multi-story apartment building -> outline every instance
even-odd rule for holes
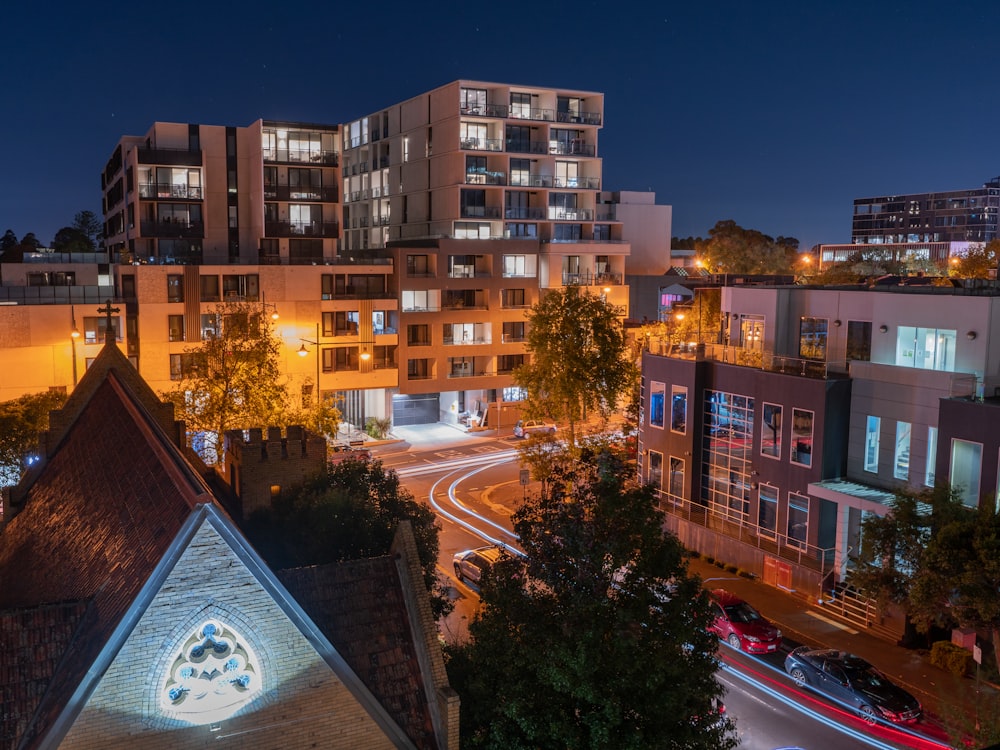
[[[852,224],[852,242],[856,244],[880,245],[898,243],[961,242],[988,242],[997,237],[998,215],[1000,208],[1000,178],[994,178],[979,188],[939,192],[855,199]]]
[[[279,316],[274,327],[283,341],[282,361],[292,391],[338,398],[350,423],[360,426],[367,416],[393,416],[398,424],[444,420],[513,425],[522,394],[513,387],[511,372],[526,359],[526,311],[549,289],[579,283],[629,313],[624,263],[631,250],[615,205],[603,202],[597,135],[603,123],[603,94],[458,81],[341,126],[260,120],[247,127],[155,122],[144,136],[124,136],[115,147],[102,174],[107,261],[84,272],[37,268],[33,277],[4,268],[4,291],[23,302],[0,309],[0,322],[22,367],[0,373],[0,397],[76,383],[72,368],[83,369],[102,340],[96,308],[111,299],[122,347],[154,388],[167,391],[183,373],[189,348],[214,333],[213,308],[226,300],[250,301]],[[96,321],[90,338],[69,339],[75,317]],[[76,313],[79,288],[56,285],[88,284],[85,313]],[[47,295],[29,285],[45,283]]]
[[[525,312],[546,290],[577,283],[628,311],[628,289],[624,282],[625,260],[631,251],[613,207],[600,203],[602,175],[597,136],[603,124],[603,95],[592,92],[560,90],[463,80],[454,82],[343,125],[344,231],[342,254],[349,256],[387,249],[395,260],[400,294],[400,382],[392,413],[397,423],[468,417],[491,426],[514,423],[522,394],[513,387],[511,372],[525,360]]]
[[[1000,398],[1000,345],[995,334],[1000,314],[1000,289],[882,287],[862,289],[739,286],[722,289],[722,343],[705,345],[703,351],[648,351],[643,358],[643,418],[640,433],[640,472],[658,487],[668,526],[692,547],[761,574],[770,582],[818,595],[844,578],[860,545],[861,521],[866,513],[885,514],[894,489],[948,483],[970,506],[998,501],[1000,438],[994,425]]]

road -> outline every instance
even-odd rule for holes
[[[500,543],[517,546],[510,520],[518,494],[509,485],[520,487],[520,470],[515,441],[498,439],[467,447],[406,452],[382,457],[384,467],[396,470],[403,484],[419,499],[426,499],[439,515],[442,525],[439,572],[448,579],[455,606],[454,613],[440,624],[446,640],[460,640],[467,635],[467,624],[479,604],[476,587],[456,581],[451,561],[454,553],[468,548]],[[758,658],[739,653],[724,645],[720,647],[720,681],[726,688],[727,713],[736,724],[742,748],[749,750],[771,750],[796,747],[811,750],[834,748],[839,750],[913,748],[937,750],[948,746],[935,740],[943,738],[926,727],[916,726],[924,737],[890,727],[868,727],[851,712],[842,711],[813,694],[798,690],[783,672],[784,653]],[[522,492],[538,492],[537,483],[523,487]],[[798,644],[786,642],[785,651]]]

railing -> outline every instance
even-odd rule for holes
[[[442,344],[448,346],[475,345],[490,344],[491,340],[487,337],[480,336],[468,339],[459,339],[457,340],[452,337],[447,336],[442,339]]]
[[[295,163],[305,163],[328,166],[337,166],[339,162],[339,153],[335,151],[302,149],[277,149],[263,149],[263,161],[268,162]]]
[[[22,263],[57,263],[61,264],[68,263],[105,263],[109,262],[108,255],[106,252],[91,252],[69,253],[50,251],[41,252],[37,251],[25,252],[22,259]]]
[[[48,286],[28,287],[20,286],[12,287],[0,286],[0,305],[46,305],[69,304],[103,304],[108,298],[116,302],[121,300],[115,294],[113,285],[81,285],[79,286]]]
[[[569,142],[557,141],[550,141],[549,153],[555,155],[571,155],[591,157],[595,156],[596,151],[595,146],[574,140]]]
[[[536,220],[544,220],[546,215],[546,209],[542,207],[507,207],[504,211],[504,218],[510,220],[523,220],[527,219]]]
[[[138,185],[138,190],[140,198],[152,199],[163,199],[165,198],[199,200],[203,198],[203,190],[201,186],[195,186],[179,185],[167,183],[148,183]]]
[[[622,285],[622,278],[621,274],[613,273],[604,273],[596,274],[587,272],[581,273],[570,273],[564,272],[562,275],[562,285],[602,286],[609,285]]]
[[[849,364],[845,361],[833,361],[829,362],[778,355],[758,349],[707,343],[693,346],[687,343],[673,343],[660,341],[650,349],[655,354],[684,359],[704,359],[773,372],[827,380],[831,376],[847,375]]]
[[[511,173],[509,184],[513,187],[534,187],[549,188],[553,186],[553,177],[550,175],[517,173]]]
[[[526,341],[527,339],[526,335],[522,334],[512,335],[514,334],[502,334],[501,343],[520,343]]]
[[[484,218],[497,219],[501,218],[501,207],[469,206],[462,206],[460,214],[462,218]]]
[[[497,139],[465,138],[461,140],[460,147],[465,150],[471,150],[497,152],[503,151],[503,139]]]
[[[146,237],[177,237],[204,238],[204,222],[178,221],[162,220],[164,221],[144,221],[140,223],[141,234]]]
[[[579,221],[592,221],[594,213],[592,209],[572,209],[548,208],[548,220]]]
[[[139,148],[138,153],[138,160],[140,164],[155,164],[169,166],[202,166],[202,152],[198,150],[158,148]]]
[[[506,143],[506,151],[510,153],[525,153],[543,155],[549,154],[549,141],[536,141],[508,140]]]
[[[493,374],[486,370],[480,370],[478,371],[453,371],[449,373],[448,378],[457,378],[480,377],[492,375]]]
[[[279,221],[275,222],[265,222],[265,235],[271,237],[297,237],[301,236],[328,237],[334,238],[338,236],[339,228],[339,222],[298,222]]]
[[[272,185],[264,187],[265,199],[285,201],[305,201],[338,202],[338,191],[336,187],[313,187],[303,186]]]
[[[554,187],[558,188],[600,190],[600,179],[595,177],[555,177],[553,183]]]
[[[556,112],[556,121],[560,123],[573,123],[593,125],[601,125],[602,117],[601,113],[597,112]]]
[[[466,172],[466,184],[506,185],[506,173],[500,171]]]

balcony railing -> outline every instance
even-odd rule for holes
[[[501,343],[524,343],[527,339],[526,335],[522,333],[523,334],[502,334]]]
[[[546,209],[541,207],[509,207],[504,209],[504,218],[510,220],[544,220],[546,215]]]
[[[558,221],[593,221],[594,213],[593,209],[573,209],[551,208],[548,209],[548,219]]]
[[[339,231],[339,222],[298,222],[278,221],[265,223],[265,235],[269,237],[316,237],[337,238]]]
[[[501,218],[501,208],[497,207],[479,206],[462,206],[460,214],[462,218],[478,218],[497,219]]]
[[[557,188],[600,190],[600,179],[596,177],[554,177],[553,186]]]
[[[339,153],[335,151],[303,149],[263,149],[263,160],[267,162],[290,163],[306,163],[324,166],[337,166],[339,162]]]
[[[509,186],[518,187],[530,187],[551,188],[553,185],[553,177],[549,175],[536,174],[519,172],[511,172]]]
[[[544,155],[549,154],[549,141],[535,141],[509,140],[506,144],[506,151],[510,153],[524,153]]]
[[[93,304],[98,305],[103,304],[106,300],[121,301],[115,294],[113,286],[105,285],[80,285],[78,286],[39,286],[35,287],[15,286],[0,286],[0,304],[13,305]]]
[[[199,200],[203,198],[203,191],[201,186],[194,186],[180,185],[165,183],[156,183],[152,184],[142,184],[138,186],[138,190],[140,198],[147,199],[176,199]]]
[[[144,221],[140,223],[140,230],[143,237],[165,237],[204,238],[204,222],[197,222],[164,220],[162,221]]]
[[[503,149],[503,141],[500,139],[490,139],[469,138],[461,140],[461,148],[465,150],[487,151],[494,152],[501,152]]]
[[[591,157],[595,156],[596,151],[595,146],[573,140],[569,142],[555,141],[550,141],[550,146],[549,150],[550,154],[559,155],[570,155]]]
[[[198,150],[155,148],[139,148],[138,153],[138,160],[141,165],[187,166],[202,166],[202,152]]]
[[[621,274],[607,272],[598,274],[586,272],[582,273],[570,273],[564,272],[562,275],[562,283],[566,285],[601,286],[622,284],[622,278]]]
[[[471,171],[466,173],[466,184],[491,185],[506,185],[506,173],[498,171]]]
[[[338,189],[334,187],[313,187],[278,185],[271,185],[264,188],[265,199],[283,201],[305,201],[338,202]]]
[[[602,115],[598,112],[556,112],[556,121],[560,123],[573,123],[593,125],[601,125],[602,121]]]
[[[490,344],[491,342],[489,338],[484,336],[480,336],[467,339],[456,339],[450,336],[445,336],[442,341],[443,345],[451,346],[460,345],[473,345]]]

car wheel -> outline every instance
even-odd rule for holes
[[[740,650],[742,645],[740,637],[735,633],[731,633],[727,639],[728,644],[735,649]]]
[[[808,685],[807,679],[802,669],[798,667],[794,667],[789,673],[796,686],[800,687],[804,687]]]
[[[460,566],[457,564],[455,564],[454,567],[456,577],[459,582],[464,582],[464,578]]]
[[[864,722],[870,725],[876,725],[878,717],[874,709],[868,705],[862,705],[860,709],[860,716]]]

